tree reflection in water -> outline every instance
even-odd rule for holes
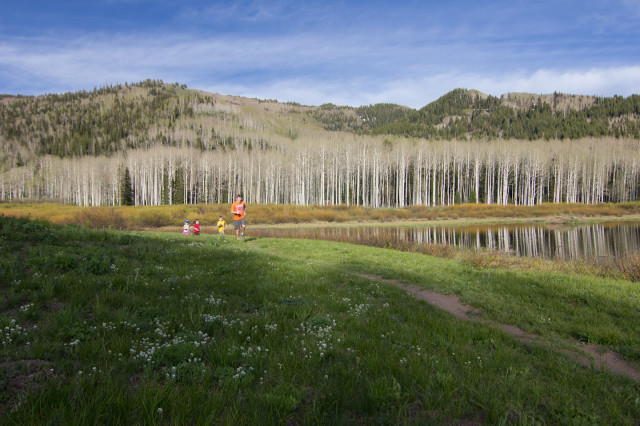
[[[252,235],[264,237],[275,237],[321,239],[365,244],[386,241],[395,246],[398,242],[424,244],[444,244],[473,249],[484,249],[495,250],[519,256],[572,260],[619,256],[628,253],[640,253],[640,222],[614,222],[584,225],[574,227],[535,225],[495,225],[408,227],[375,226],[296,228],[253,228]]]

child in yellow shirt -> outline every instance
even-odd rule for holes
[[[224,239],[225,234],[225,230],[226,222],[221,215],[220,217],[219,215],[219,221],[218,219],[217,225],[221,239]]]

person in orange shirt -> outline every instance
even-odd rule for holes
[[[231,207],[231,211],[234,215],[234,228],[236,233],[237,241],[241,236],[244,241],[245,237],[244,233],[246,226],[245,222],[246,208],[246,204],[244,203],[241,195],[237,195],[236,200]]]

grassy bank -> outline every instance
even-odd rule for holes
[[[2,333],[0,411],[6,424],[189,423],[315,424],[320,423],[476,423],[637,424],[640,420],[640,384],[627,378],[580,366],[556,349],[591,342],[619,352],[634,363],[640,361],[640,288],[631,282],[548,273],[503,271],[474,267],[466,263],[411,253],[322,241],[255,239],[246,243],[222,242],[209,234],[200,237],[86,229],[71,225],[61,226],[4,217],[0,219],[0,322]],[[483,310],[481,315],[540,335],[548,343],[524,345],[494,326],[465,322],[418,300],[397,287],[360,278],[354,272],[375,274],[462,296],[462,300]]]
[[[443,207],[426,207],[416,206],[402,209],[388,208],[371,209],[358,206],[311,206],[256,204],[249,205],[247,219],[252,225],[329,223],[333,224],[373,222],[377,224],[410,221],[425,223],[432,221],[442,222],[451,221],[459,223],[496,222],[548,221],[554,223],[569,223],[630,217],[640,219],[640,202],[624,203],[606,203],[594,205],[574,204],[545,204],[534,206],[507,206],[476,204],[465,204]],[[179,226],[186,220],[199,218],[204,229],[215,225],[220,214],[228,221],[232,220],[229,204],[117,207],[82,207],[49,203],[0,203],[0,215],[48,220],[58,224],[76,224],[93,227],[137,230]]]
[[[559,259],[547,259],[540,257],[515,256],[511,254],[496,250],[463,248],[448,244],[418,242],[407,239],[402,239],[379,233],[357,232],[357,236],[346,233],[301,232],[303,227],[250,227],[249,234],[264,238],[298,238],[321,239],[332,241],[349,243],[422,254],[450,259],[454,259],[476,267],[511,270],[527,271],[531,270],[569,274],[579,274],[622,279],[640,282],[640,253],[629,252],[611,256],[569,260]],[[369,223],[363,226],[373,226]],[[355,228],[349,227],[350,231]]]

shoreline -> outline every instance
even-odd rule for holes
[[[434,220],[412,219],[404,219],[389,221],[375,221],[377,220],[335,222],[323,221],[273,224],[261,223],[253,225],[254,228],[304,228],[327,227],[400,227],[421,226],[425,227],[440,226],[496,225],[501,224],[531,224],[552,226],[557,225],[562,225],[566,226],[608,222],[627,222],[640,221],[640,214],[632,214],[628,215],[576,216],[566,217],[559,215],[521,218],[515,217],[459,218],[454,219],[446,218]]]
[[[249,219],[246,229],[305,229],[322,228],[393,227],[432,227],[449,226],[453,227],[476,226],[517,225],[536,225],[548,227],[574,227],[597,223],[640,222],[640,214],[630,214],[628,215],[570,216],[558,215],[534,217],[516,217],[458,218],[454,219],[446,218],[434,220],[414,219],[405,219],[390,221],[371,220],[361,221],[349,221],[339,222],[325,221],[277,223],[260,223],[252,224]],[[136,229],[140,231],[173,232],[177,230],[177,226],[149,227],[140,227]],[[202,233],[217,234],[215,225],[201,225]],[[227,223],[228,235],[233,234],[233,224]]]
[[[529,206],[464,205],[427,208],[423,207],[370,209],[359,206],[307,206],[256,204],[250,206],[247,221],[248,229],[282,229],[396,227],[482,226],[531,224],[540,226],[559,227],[572,227],[592,223],[640,221],[640,202],[627,202],[615,204],[581,205],[566,204]],[[0,215],[44,220],[58,224],[74,224],[98,228],[108,228],[149,231],[172,232],[184,222],[184,218],[200,218],[203,233],[217,233],[216,223],[219,215],[227,211],[227,205],[207,204],[160,206],[83,207],[50,203],[0,203]],[[228,219],[228,229],[232,230],[232,221]]]

